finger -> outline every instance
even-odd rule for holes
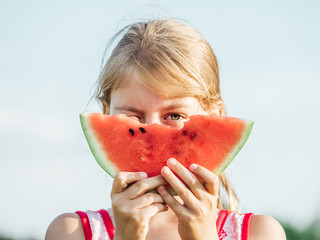
[[[198,199],[201,198],[201,194],[204,192],[208,192],[207,191],[199,179],[191,172],[180,163],[174,159],[172,158],[170,158],[167,162],[168,166],[177,174],[190,189],[193,193]]]
[[[156,188],[162,185],[168,184],[167,183],[164,178],[160,175],[157,176],[153,177],[152,177],[145,179],[144,179],[133,184],[126,192],[127,195],[129,199],[134,199],[140,196],[148,191]]]
[[[131,206],[135,208],[143,208],[155,203],[164,203],[164,201],[160,195],[156,193],[146,193],[141,196],[133,200],[131,200]]]
[[[202,179],[203,179],[204,183],[205,183],[205,187],[210,194],[217,196],[219,191],[219,180],[217,176],[213,173],[207,169],[203,167],[196,164],[191,164],[189,168],[190,170],[191,171]]]
[[[152,204],[142,209],[142,214],[143,214],[148,218],[150,218],[156,214],[160,212],[163,212],[168,210],[168,207],[164,204],[158,203],[154,203],[156,204]]]
[[[128,184],[147,178],[147,174],[143,172],[120,172],[118,173],[117,173],[114,179],[111,194],[112,195],[116,193],[122,192],[123,190],[127,188]]]
[[[192,192],[188,189],[184,183],[182,183],[180,179],[178,179],[177,175],[176,177],[170,169],[170,168],[166,166],[162,168],[161,173],[162,175],[172,188],[178,195],[183,201],[185,205],[191,208],[197,208],[197,207],[199,203],[198,199],[194,196]]]
[[[161,186],[157,188],[157,189],[162,198],[165,202],[177,215],[182,211],[184,210],[184,207],[169,193],[165,186]]]

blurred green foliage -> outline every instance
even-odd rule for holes
[[[290,224],[283,222],[281,222],[281,224],[286,232],[287,240],[320,240],[320,218],[313,221],[313,222],[304,228],[302,228],[302,229]]]
[[[0,234],[0,240],[19,240],[14,238],[13,238],[6,236]],[[23,240],[37,240],[34,238],[26,238]],[[18,239],[20,240],[22,239]]]
[[[2,235],[0,235],[0,240],[15,240],[12,238],[6,237]]]

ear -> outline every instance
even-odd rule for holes
[[[227,114],[224,102],[221,98],[221,101],[218,102],[217,106],[219,110],[219,116],[226,116]]]
[[[219,116],[226,116],[226,111],[224,107],[225,106],[223,106],[219,108]]]
[[[102,104],[103,110],[103,114],[109,114],[109,107],[105,101],[103,101]]]
[[[210,114],[213,115],[220,116],[224,116],[226,115],[226,111],[225,110],[223,101],[220,102],[220,100],[214,107],[211,111]]]

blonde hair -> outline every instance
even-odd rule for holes
[[[135,23],[125,27],[118,32],[110,42],[112,44],[116,39],[121,38],[104,65],[98,80],[98,86],[95,94],[97,99],[102,102],[105,107],[107,107],[106,112],[109,112],[111,92],[124,84],[128,76],[135,74],[139,75],[138,81],[147,88],[152,91],[167,97],[181,97],[190,96],[198,98],[203,109],[210,113],[215,109],[219,109],[223,112],[223,103],[220,92],[219,74],[216,56],[208,42],[194,29],[177,21],[167,19],[159,20],[161,19]],[[219,192],[218,209],[227,208],[230,210],[238,210],[239,201],[226,176],[223,172],[219,176],[221,188],[225,190],[227,200],[223,201]]]

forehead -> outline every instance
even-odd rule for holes
[[[119,89],[133,89],[143,87],[151,92],[164,98],[168,98],[195,97],[199,96],[199,90],[196,85],[192,85],[188,79],[187,81],[187,76],[173,76],[166,73],[161,73],[158,69],[150,68],[145,68],[142,66],[138,67],[130,66],[127,70],[123,71],[121,75],[115,83],[111,93]]]
[[[119,108],[125,108],[132,107],[140,109],[151,110],[161,110],[166,109],[181,108],[198,109],[200,106],[199,100],[197,98],[188,96],[178,97],[170,97],[151,91],[139,82],[132,80],[134,81],[126,81],[128,83],[111,92],[111,102],[110,106],[112,109]]]

